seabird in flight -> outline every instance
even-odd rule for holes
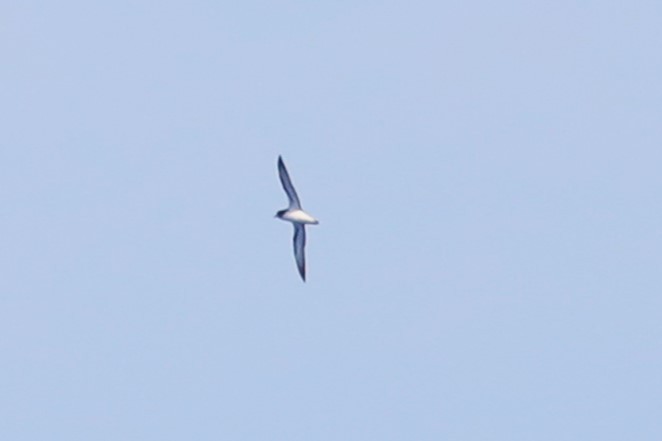
[[[278,211],[275,216],[282,220],[291,222],[294,227],[294,234],[293,241],[295,258],[299,272],[305,283],[305,257],[304,250],[306,241],[305,224],[314,225],[319,223],[317,220],[303,210],[298,197],[281,156],[278,157],[278,169],[280,180],[289,200],[289,205],[288,209]]]

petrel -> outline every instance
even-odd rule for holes
[[[304,250],[306,241],[305,224],[315,225],[319,223],[317,220],[303,210],[298,197],[281,156],[278,157],[278,169],[280,180],[289,200],[289,205],[288,209],[278,211],[275,216],[282,220],[291,222],[294,227],[294,235],[293,239],[294,253],[299,273],[305,283],[305,257]]]

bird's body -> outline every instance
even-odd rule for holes
[[[306,242],[305,225],[317,225],[319,221],[304,211],[301,207],[299,199],[281,157],[279,155],[278,164],[278,168],[280,180],[289,200],[289,205],[288,209],[278,211],[276,215],[279,219],[287,221],[292,223],[294,227],[294,236],[293,241],[295,258],[300,275],[304,281],[306,276],[305,255],[304,251]]]
[[[287,210],[279,217],[280,219],[294,223],[314,225],[319,224],[318,220],[317,220],[307,213],[302,210],[298,209],[292,210]]]

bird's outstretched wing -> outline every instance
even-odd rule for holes
[[[298,269],[301,276],[305,283],[305,252],[304,252],[306,240],[305,226],[301,224],[294,223],[294,235],[293,239],[294,253]]]
[[[288,197],[289,201],[289,209],[300,209],[301,207],[298,196],[295,190],[281,156],[279,156],[278,161],[278,166],[279,176],[283,187]]]

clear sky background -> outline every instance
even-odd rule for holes
[[[4,1],[0,13],[0,440],[27,440],[307,440],[662,440],[662,4],[658,1],[237,1],[118,1]],[[292,227],[272,217],[287,204],[275,171],[278,154],[283,155],[305,208],[322,222],[308,229],[308,283],[299,280],[292,253]]]

